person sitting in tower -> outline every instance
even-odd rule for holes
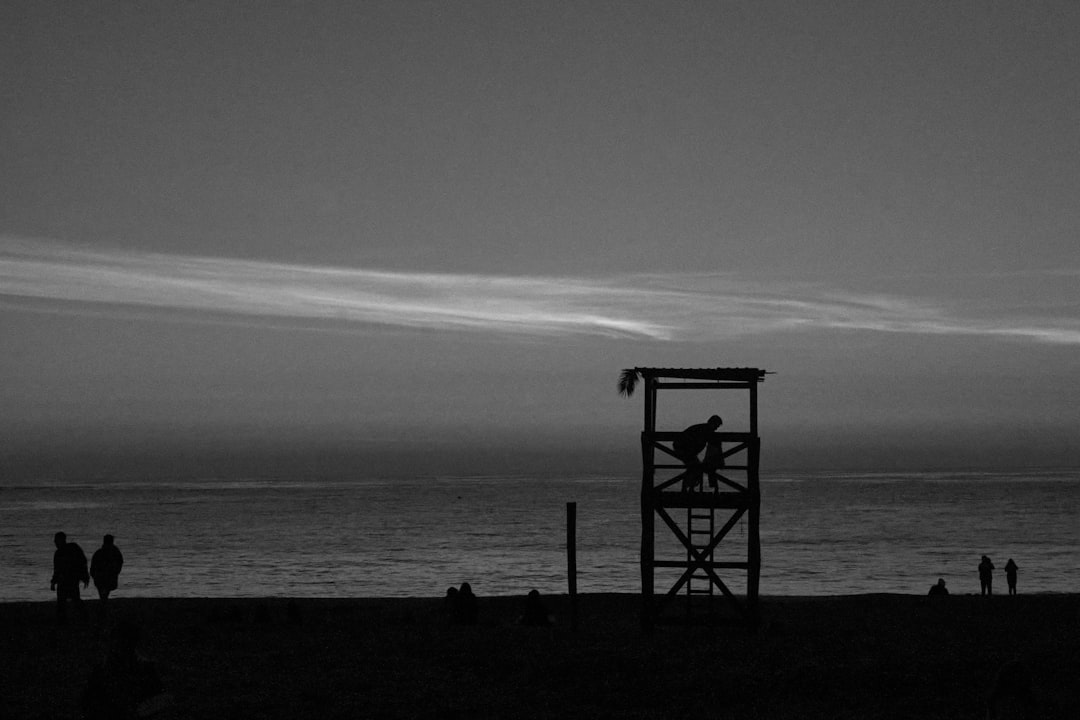
[[[683,462],[687,469],[684,473],[682,487],[683,491],[690,491],[702,485],[706,464],[699,459],[699,454],[711,444],[717,444],[713,440],[713,434],[722,424],[722,419],[717,415],[712,415],[706,422],[692,425],[681,431],[672,444],[673,451],[677,458]],[[716,483],[714,479],[710,478],[710,484]],[[722,465],[722,451],[719,458]]]

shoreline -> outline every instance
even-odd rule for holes
[[[440,598],[114,598],[110,616],[137,624],[143,632],[142,653],[155,661],[171,701],[168,718],[524,717],[981,717],[1003,669],[1020,662],[1041,718],[1080,717],[1080,593],[935,597],[919,595],[764,596],[761,603],[762,623],[756,631],[741,625],[662,625],[645,634],[639,625],[640,594],[590,593],[578,595],[578,630],[571,629],[569,596],[563,594],[543,598],[556,622],[551,628],[518,625],[525,597],[479,597],[479,622],[471,627],[451,623]],[[107,624],[95,619],[97,599],[86,601],[90,622],[56,626],[51,601],[0,602],[0,667],[8,668],[7,718],[74,718],[86,679],[107,648]]]
[[[298,596],[288,595],[156,596],[145,596],[116,594],[109,599],[111,603],[212,603],[263,602],[278,604],[291,602],[308,603],[407,603],[442,601],[442,595],[378,596]],[[761,604],[812,603],[828,603],[859,598],[908,599],[927,598],[925,593],[877,592],[862,592],[823,595],[759,595]],[[1033,598],[1074,598],[1080,606],[1080,591],[1033,591],[1010,596],[1005,592],[994,592],[987,600]],[[12,600],[0,599],[0,609],[21,606],[54,606],[55,592],[45,591],[42,598],[31,600]],[[640,593],[619,591],[603,592],[578,592],[577,598],[623,598],[640,600]],[[500,602],[513,602],[525,596],[521,593],[513,595],[497,594],[479,596],[485,600]],[[82,601],[92,608],[99,600],[93,588],[84,589],[80,586]],[[983,596],[976,592],[952,592],[945,598],[979,598]],[[547,599],[561,599],[569,603],[569,596],[566,592],[544,595]],[[741,599],[745,596],[736,592],[735,596]]]
[[[156,595],[150,596],[114,594],[109,602],[217,602],[258,601],[275,602],[376,602],[385,603],[408,602],[428,602],[442,599],[442,595],[373,596],[302,596],[284,595],[160,596]],[[760,602],[829,602],[839,600],[857,598],[925,598],[927,593],[879,592],[859,592],[822,595],[806,595],[760,594]],[[1023,592],[1011,597],[1007,592],[995,592],[986,599],[1006,598],[1071,597],[1080,602],[1080,591],[1045,591]],[[43,593],[44,599],[24,600],[14,600],[0,599],[0,607],[24,605],[52,605],[55,601],[55,593],[47,590]],[[619,591],[603,592],[578,592],[577,597],[618,598],[640,598],[640,593]],[[93,604],[100,602],[93,587],[83,589],[80,584],[83,602]],[[523,597],[522,593],[512,595],[498,594],[484,595],[483,598],[498,601],[509,601]],[[962,598],[983,597],[977,592],[951,592],[946,598]],[[544,595],[548,598],[570,598],[566,592]],[[736,597],[743,598],[742,594],[736,593]]]

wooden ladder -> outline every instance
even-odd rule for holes
[[[715,508],[700,508],[688,507],[687,512],[687,536],[693,549],[702,552],[709,549],[715,534]],[[702,569],[698,568],[689,575],[686,585],[686,590],[688,598],[695,595],[714,595],[716,588],[709,575]],[[715,549],[708,551],[706,560],[712,563]],[[694,557],[688,548],[687,553],[687,562],[694,563]],[[687,605],[689,613],[690,601]]]

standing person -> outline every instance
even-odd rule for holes
[[[981,590],[981,595],[986,595],[988,596],[992,594],[992,573],[995,567],[988,556],[983,555],[980,563],[978,567]]]
[[[704,477],[704,467],[698,456],[706,447],[712,438],[713,433],[722,425],[722,419],[717,415],[713,415],[704,423],[695,424],[684,429],[674,441],[672,445],[673,453],[686,465],[682,487],[684,491],[689,491],[701,485]]]
[[[725,460],[722,442],[718,440],[709,440],[706,449],[702,465],[703,470],[708,473],[709,483],[710,488],[714,490],[718,490],[719,470],[725,467]]]
[[[1018,567],[1012,558],[1009,558],[1005,567],[1008,589],[1008,595],[1015,595],[1016,593],[1017,575]]]
[[[123,565],[123,555],[115,544],[113,535],[105,534],[103,540],[103,544],[92,556],[89,573],[93,580],[102,603],[101,611],[104,616],[109,593],[117,588],[118,582],[118,577]]]
[[[85,619],[86,611],[80,596],[79,583],[82,582],[84,588],[89,586],[89,576],[86,557],[80,546],[76,543],[67,541],[65,532],[60,531],[53,536],[56,549],[53,560],[54,566],[50,589],[57,592],[57,606],[56,611],[57,619],[60,624],[66,623],[66,600],[72,600],[81,616]]]

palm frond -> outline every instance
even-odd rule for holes
[[[618,390],[619,394],[628,397],[632,395],[640,378],[639,373],[630,367],[621,371],[618,383]]]

